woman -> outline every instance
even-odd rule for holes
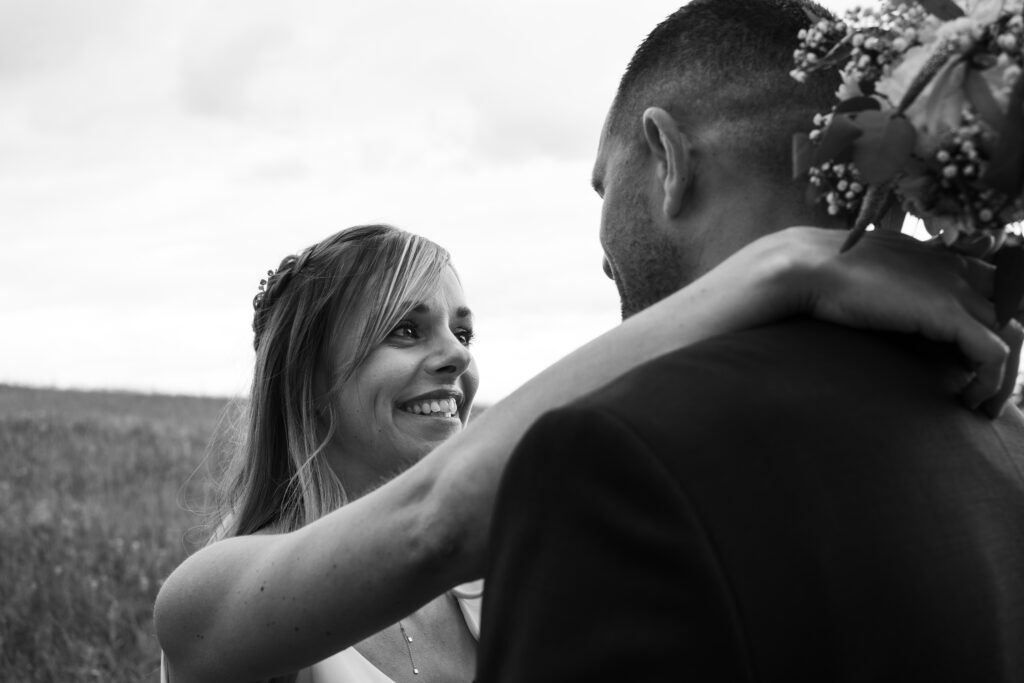
[[[500,472],[515,443],[537,416],[594,389],[651,358],[711,336],[802,312],[835,322],[923,334],[959,344],[970,358],[987,363],[967,392],[971,404],[1005,389],[1006,346],[989,329],[995,320],[985,297],[992,285],[988,268],[893,237],[877,236],[842,257],[836,255],[844,234],[808,228],[792,229],[757,240],[688,287],[639,314],[549,368],[466,427],[478,379],[471,355],[472,317],[446,253],[428,240],[382,225],[345,230],[283,262],[257,298],[254,325],[257,356],[245,438],[231,472],[227,513],[211,544],[185,561],[165,582],[156,604],[156,625],[171,681],[249,681],[281,676],[314,682],[472,680],[474,664],[474,620],[468,595],[444,591],[481,575],[491,506]]]

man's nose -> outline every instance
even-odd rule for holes
[[[614,276],[611,265],[606,255],[602,259],[602,267],[604,272],[608,278],[614,280]]]

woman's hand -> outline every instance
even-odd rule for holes
[[[972,409],[982,406],[989,415],[997,416],[1014,390],[1024,331],[1016,320],[996,331],[996,316],[992,302],[994,269],[990,264],[898,234],[883,232],[867,233],[854,249],[838,254],[845,232],[802,227],[786,230],[783,239],[807,270],[796,267],[790,275],[807,281],[792,285],[807,297],[796,305],[817,318],[849,326],[918,334],[935,341],[955,343],[973,366],[975,376],[964,390],[964,400]]]

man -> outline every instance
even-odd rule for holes
[[[967,375],[952,349],[906,336],[865,333],[803,319],[721,337],[660,358],[565,409],[547,415],[527,434],[507,468],[495,514],[478,681],[1024,681],[1024,416],[1010,407],[996,420],[962,408],[956,395]],[[604,201],[601,240],[627,317],[697,277],[757,236],[795,224],[827,224],[829,219],[805,204],[803,185],[790,179],[789,136],[832,102],[835,83],[797,84],[788,77],[797,33],[808,21],[797,0],[694,0],[657,27],[634,55],[606,121],[593,180]]]

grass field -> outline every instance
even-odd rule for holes
[[[0,682],[158,681],[159,652],[153,630],[152,605],[161,581],[187,554],[185,539],[202,540],[201,517],[189,511],[207,506],[211,468],[221,463],[218,457],[207,458],[209,445],[228,402],[216,399],[42,390],[0,386]]]
[[[212,480],[222,446],[210,445],[223,418],[235,409],[223,399],[43,390],[0,385],[0,683],[104,681],[158,681],[159,654],[152,625],[152,606],[161,580],[204,538],[203,517],[195,512],[210,508]]]

